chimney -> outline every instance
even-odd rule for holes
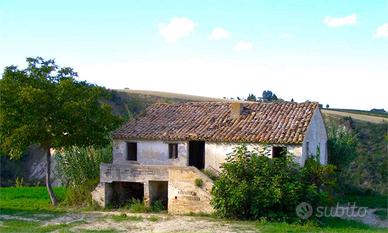
[[[242,107],[242,103],[240,102],[232,102],[231,105],[231,115],[232,119],[238,119],[240,116],[243,108]]]

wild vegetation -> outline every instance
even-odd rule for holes
[[[92,147],[81,148],[77,147],[66,148],[65,150],[60,151],[55,155],[56,163],[56,172],[62,183],[68,189],[65,197],[65,203],[72,206],[92,206],[91,192],[96,187],[99,182],[100,166],[101,163],[109,163],[112,159],[112,149],[110,145],[106,147],[97,149]]]
[[[55,60],[48,60],[39,57],[35,58],[26,58],[28,65],[26,69],[19,69],[15,66],[9,66],[5,68],[0,84],[0,149],[4,154],[16,159],[20,158],[31,144],[38,144],[46,154],[46,185],[53,205],[57,205],[57,200],[51,186],[51,149],[61,149],[73,146],[105,145],[110,143],[109,133],[121,124],[121,119],[113,115],[110,106],[101,102],[102,98],[108,94],[103,88],[84,82],[76,80],[77,74],[73,69],[68,67],[62,68],[55,64]]]
[[[329,195],[329,190],[334,184],[334,167],[330,165],[325,166],[321,165],[313,158],[308,159],[304,167],[300,167],[289,155],[285,155],[279,158],[272,159],[259,152],[253,151],[249,151],[245,145],[236,148],[234,152],[228,157],[227,162],[222,165],[223,169],[218,180],[215,183],[212,192],[213,198],[211,202],[218,214],[223,217],[242,219],[257,219],[264,218],[269,220],[286,221],[294,221],[298,220],[295,210],[296,206],[302,202],[307,202],[315,206],[327,204]]]
[[[355,121],[351,118],[348,117],[339,119],[329,118],[327,122],[328,136],[329,162],[337,166],[338,191],[344,195],[388,195],[388,173],[388,123],[372,124],[373,123]]]

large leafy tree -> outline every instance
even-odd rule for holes
[[[265,90],[264,92],[263,90],[262,99],[265,101],[277,101],[278,99],[278,97],[273,92],[269,90]]]
[[[5,68],[0,84],[0,149],[12,158],[19,159],[28,146],[32,144],[39,144],[42,149],[46,151],[47,156],[46,177],[46,186],[53,205],[58,204],[50,183],[50,167],[51,149],[60,149],[72,146],[88,146],[93,145],[98,146],[107,144],[110,140],[110,132],[120,125],[121,119],[111,114],[111,107],[102,101],[107,93],[105,89],[85,82],[76,80],[77,74],[70,67],[62,68],[56,65],[54,60],[45,60],[40,57],[35,58],[27,58],[28,65],[26,69],[19,69],[15,66],[9,66]]]

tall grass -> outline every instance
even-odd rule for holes
[[[109,147],[96,149],[92,147],[82,148],[76,147],[72,147],[56,154],[55,158],[56,160],[56,169],[59,177],[62,182],[68,189],[65,199],[65,203],[72,205],[83,205],[91,203],[91,195],[90,193],[99,182],[99,167],[102,162],[107,163],[112,161],[112,148],[110,145]]]
[[[47,211],[49,212],[62,210],[53,206],[48,195],[46,187],[41,186],[39,187],[4,187],[0,188],[0,214],[12,214],[15,212],[32,212]],[[54,191],[57,197],[60,201],[64,199],[64,197],[66,190],[64,187],[54,187]]]

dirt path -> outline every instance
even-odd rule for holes
[[[69,213],[61,216],[53,216],[49,219],[45,215],[45,220],[41,219],[38,215],[34,215],[26,217],[22,217],[13,215],[0,215],[0,219],[12,219],[26,221],[38,221],[42,223],[42,226],[47,226],[61,224],[71,224],[74,226],[69,230],[72,232],[78,232],[86,230],[94,230],[98,231],[105,230],[113,230],[119,232],[137,232],[141,233],[150,232],[160,233],[169,232],[208,232],[221,233],[244,232],[257,232],[257,229],[252,225],[244,223],[233,222],[205,217],[162,214],[129,213],[113,212],[103,212],[97,211],[95,212]]]
[[[76,226],[73,230],[103,230],[114,229],[123,232],[137,232],[141,233],[150,232],[156,232],[160,233],[165,232],[211,232],[220,233],[243,232],[256,232],[253,226],[245,225],[223,221],[217,221],[213,219],[204,217],[179,216],[175,216],[164,214],[142,214],[126,213],[127,217],[123,217],[122,221],[119,221],[113,217],[103,217],[97,220]],[[120,218],[122,218],[122,214],[114,214]]]
[[[229,221],[205,217],[162,214],[155,214],[120,212],[116,211],[109,212],[100,211],[92,212],[70,213],[63,215],[37,214],[28,216],[6,215],[0,215],[0,220],[7,220],[11,219],[25,221],[40,222],[42,226],[51,226],[61,224],[71,225],[70,232],[76,232],[92,230],[98,231],[137,232],[141,233],[150,232],[160,233],[171,232],[199,232],[203,233],[208,232],[221,233],[244,232],[259,232],[253,223],[245,222]],[[355,220],[371,226],[388,228],[388,220],[382,221],[374,214],[375,209],[368,209],[366,217],[360,218],[346,218],[348,219]]]
[[[367,209],[366,211],[366,215],[363,217],[344,217],[344,219],[354,220],[370,226],[378,227],[383,228],[388,228],[388,220],[382,220],[377,216],[373,213],[378,209]]]

